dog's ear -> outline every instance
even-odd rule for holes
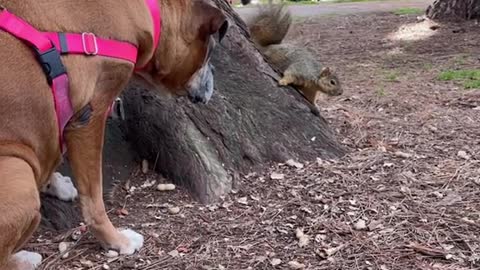
[[[199,14],[198,18],[200,18],[200,34],[206,39],[213,35],[218,33],[218,38],[220,42],[225,36],[228,30],[229,24],[225,16],[221,10],[203,1],[196,1],[195,10],[197,14]]]
[[[219,35],[218,39],[220,43],[222,41],[226,34],[229,28],[229,24],[228,20],[225,20],[224,22],[219,29],[218,33]]]

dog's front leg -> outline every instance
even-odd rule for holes
[[[82,213],[85,221],[95,235],[107,248],[119,250],[121,254],[131,254],[142,247],[143,243],[143,236],[133,231],[129,230],[118,231],[112,224],[106,213],[103,199],[102,182],[102,153],[104,137],[105,123],[104,114],[96,113],[92,117],[87,125],[82,127],[77,127],[67,131],[66,136],[68,151],[68,158],[74,174],[78,189]]]

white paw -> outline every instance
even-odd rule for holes
[[[21,251],[13,255],[13,258],[20,263],[25,264],[26,264],[33,267],[34,268],[38,267],[41,264],[42,260],[42,256],[38,253],[25,251]]]
[[[61,200],[66,201],[71,201],[75,200],[78,196],[78,192],[73,183],[70,177],[63,175],[55,171],[50,178],[50,182],[49,186],[45,191],[45,193],[56,197]]]
[[[143,247],[144,237],[140,234],[134,231],[129,229],[124,229],[126,230],[120,230],[120,233],[126,237],[129,241],[129,243],[128,247],[120,250],[120,254],[125,254],[130,255],[139,250]]]

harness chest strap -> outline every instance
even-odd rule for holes
[[[70,98],[68,74],[61,60],[61,54],[79,54],[87,56],[101,56],[119,59],[136,63],[138,51],[137,47],[127,42],[98,38],[92,33],[45,33],[39,31],[29,24],[0,6],[0,29],[9,33],[32,47],[52,89],[59,132],[59,141],[62,153],[65,153],[66,149],[65,142],[63,136],[64,130],[74,113]],[[152,18],[154,29],[154,48],[157,48],[161,32],[161,15],[158,0],[144,0],[150,12]]]

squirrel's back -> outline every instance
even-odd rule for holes
[[[305,63],[305,71],[319,70],[319,65],[315,60],[314,55],[306,48],[287,43],[282,43],[289,30],[292,23],[292,16],[287,7],[283,4],[270,4],[268,5],[259,5],[257,13],[248,24],[252,39],[268,60],[283,72],[291,65],[299,61]]]
[[[318,72],[321,68],[320,64],[315,59],[314,54],[304,47],[300,47],[292,44],[286,43],[280,44],[273,44],[263,48],[262,51],[266,58],[273,64],[282,72],[285,72],[291,66],[296,64],[297,68],[301,68],[298,72],[302,72],[305,77],[310,77],[314,78],[318,76]]]

